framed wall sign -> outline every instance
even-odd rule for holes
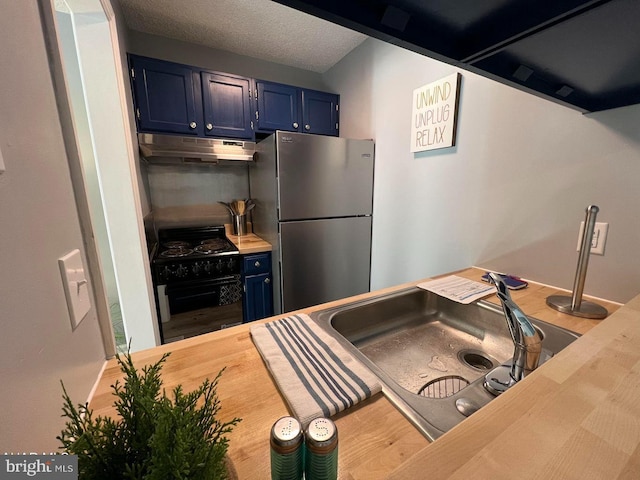
[[[413,92],[412,122],[411,135],[411,153],[450,147],[455,145],[457,111],[458,107],[459,88],[461,75],[457,72],[446,77],[416,89]]]

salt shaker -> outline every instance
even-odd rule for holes
[[[292,416],[283,417],[276,421],[272,427],[270,437],[271,480],[299,480],[303,478],[304,463],[304,445],[303,447],[304,435],[300,423]]]
[[[338,467],[338,438],[337,429],[334,423],[328,418],[316,418],[310,422],[305,433],[306,446],[305,465],[305,480],[336,480]]]

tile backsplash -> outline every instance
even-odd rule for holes
[[[215,205],[220,201],[228,202],[234,199],[249,198],[248,165],[214,165],[210,166],[192,165],[148,165],[147,169],[151,204],[154,215],[156,210],[171,207],[183,207],[195,205]]]
[[[210,166],[192,165],[158,165],[148,164],[147,171],[154,230],[161,228],[230,224],[231,220],[228,210],[217,202],[229,202],[233,200],[249,198],[248,165],[214,165]]]

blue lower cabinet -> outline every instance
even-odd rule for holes
[[[268,317],[273,315],[273,290],[271,270],[271,253],[261,253],[259,254],[245,255],[243,258],[243,264],[242,272],[244,289],[243,302],[243,322],[249,322]]]

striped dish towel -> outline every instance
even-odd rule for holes
[[[357,360],[350,355],[337,341],[321,329],[311,318],[304,314],[298,314],[264,324],[255,325],[250,328],[253,341],[292,410],[294,415],[305,428],[312,419],[322,416],[329,417],[381,391],[381,386],[377,378]]]

